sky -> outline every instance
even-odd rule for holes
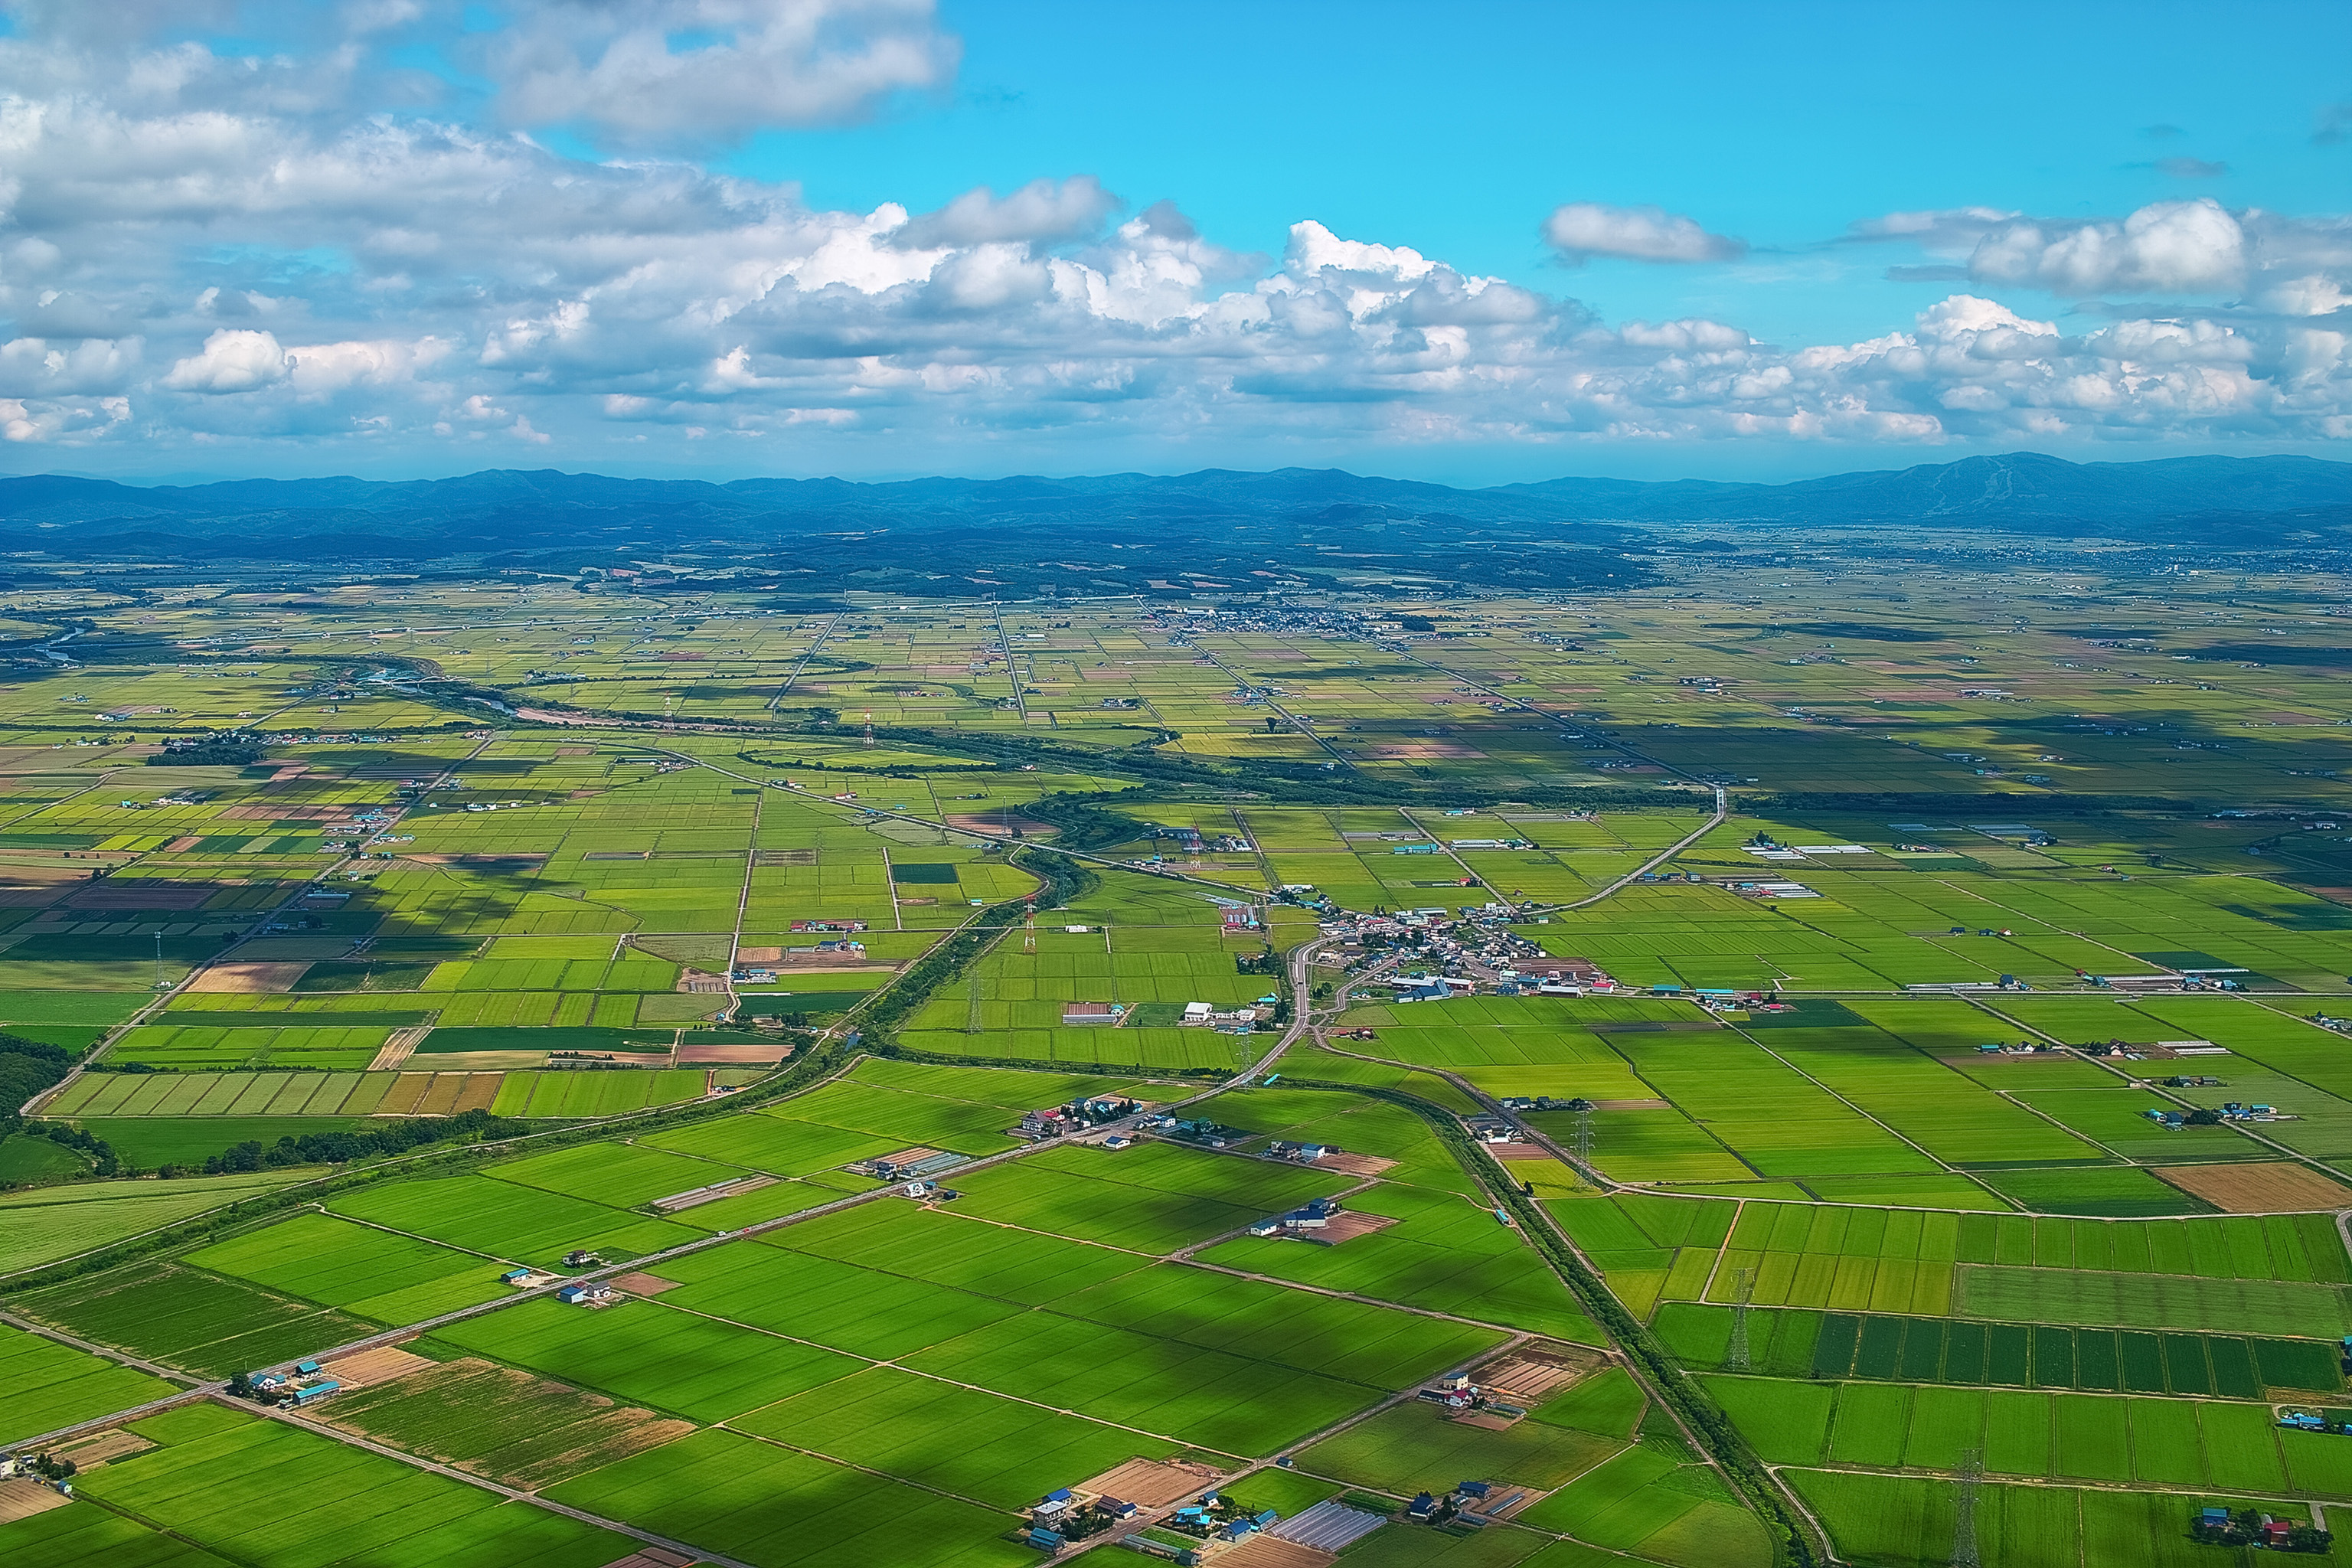
[[[520,467],[667,477],[983,475],[1326,467],[1476,486],[1576,474],[1776,479],[2023,449],[2102,461],[2210,452],[2352,457],[2352,7],[2328,4],[1595,4],[875,0],[0,0],[0,469],[156,480],[346,473],[402,479]]]

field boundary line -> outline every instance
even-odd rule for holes
[[[2102,1068],[2137,1089],[2189,1110],[2202,1109],[2166,1088],[2156,1078],[2142,1079],[2113,1064],[2112,1059],[2091,1056],[2046,1031],[2002,1012],[1972,995],[1967,998],[1990,1015],[2053,1043],[2076,1058]],[[2242,1135],[2284,1156],[2288,1162],[2303,1164],[2335,1181],[2342,1175],[2315,1157],[2251,1130],[2247,1123],[2240,1122],[2232,1128]],[[2255,1058],[2244,1058],[2256,1065],[2320,1093],[2329,1093],[2294,1074],[2284,1072]],[[2262,1215],[2330,1212],[2316,1210],[2229,1212],[2242,1217],[2253,1217]],[[2158,1163],[2116,1154],[2136,1168],[2151,1169]],[[2347,1191],[2347,1208],[2352,1208],[2352,1191]],[[2200,1216],[2138,1216],[2141,1217],[2202,1217]],[[2075,1216],[2095,1218],[2116,1216]]]
[[[767,706],[767,712],[774,712],[818,651],[850,612],[844,610],[834,616],[814,639]]]
[[[765,1435],[739,1429],[721,1422],[713,1424],[714,1427],[747,1440],[814,1458],[824,1463],[865,1474],[890,1483],[909,1488],[1017,1519],[1024,1516],[1024,1510],[1011,1509],[889,1471]]]
[[[768,792],[761,788],[754,795],[751,830],[747,849],[743,881],[740,889],[730,942],[727,976],[730,1019],[740,1005],[740,1000],[735,990],[735,976],[739,967],[742,938],[749,901],[759,864],[759,839],[762,808]]]
[[[997,635],[999,647],[1007,666],[1007,674],[1024,732],[1027,731],[1029,721],[1023,687],[1023,679],[1010,646],[1009,637],[1003,624],[1001,606],[997,600],[986,600]]]
[[[81,1338],[64,1331],[22,1316],[13,1310],[0,1309],[0,1322],[138,1371],[166,1379],[194,1383],[200,1387],[209,1380],[144,1359],[131,1352]]]
[[[681,1304],[668,1303],[669,1309],[691,1316],[790,1342],[821,1350],[865,1363],[868,1370],[882,1369],[998,1398],[1055,1415],[1066,1415],[1154,1440],[1174,1444],[1180,1447],[1244,1461],[1251,1456],[1235,1454],[1149,1429],[1089,1415],[1071,1407],[1055,1405],[1043,1401],[1008,1393],[906,1365],[901,1358],[880,1358],[845,1349],[839,1346],[811,1340]],[[800,1395],[790,1394],[726,1419],[730,1422]],[[904,1353],[914,1356],[938,1348],[935,1342]],[[1041,1307],[1027,1307],[1026,1312],[1046,1312],[1047,1309]],[[724,1426],[728,1422],[720,1421],[709,1425]],[[779,1443],[780,1447],[793,1447],[797,1445]],[[741,1436],[755,1436],[759,1435],[746,1432]],[[1092,1320],[1071,1320],[1088,1322]],[[1256,1358],[1237,1358],[1253,1361]],[[1171,1342],[1190,1344],[1181,1341]],[[803,1449],[814,1453],[818,1451]]]
[[[1239,1269],[1229,1266],[1185,1258],[1169,1260],[1181,1265],[1286,1289],[1465,1326],[1525,1338],[1542,1337],[1531,1331],[1413,1305]]]
[[[1730,1226],[1727,1228],[1724,1242],[1715,1248],[1716,1256],[1697,1299],[1698,1303],[1705,1304],[1720,1270],[1724,1255],[1730,1249],[1732,1237],[1736,1235],[1748,1201],[1745,1197],[1735,1200],[1736,1205]]]
[[[1311,740],[1350,773],[1361,773],[1355,760],[1314,729],[1310,721],[1288,710],[1269,695],[1259,700],[1290,725],[1294,731]],[[1240,686],[1250,689],[1252,682],[1203,645],[1194,643],[1195,650]]]
[[[432,1246],[482,1258],[487,1261],[517,1265],[520,1260],[499,1255],[487,1253],[418,1233],[405,1230],[381,1223],[328,1209],[321,1205],[319,1211],[322,1215],[378,1231],[424,1242]]]
[[[525,1503],[669,1551],[681,1552],[701,1562],[725,1564],[729,1568],[756,1568],[753,1564],[617,1521],[608,1519],[394,1447],[359,1432],[309,1420],[284,1407],[258,1406],[252,1413],[284,1425],[503,1497],[509,1501]]]
[[[1767,1056],[1902,1143],[1928,1159],[1948,1173],[1969,1180],[1964,1171],[1906,1135],[1859,1103],[1787,1059],[1738,1024],[1727,1025]]]
[[[1005,840],[990,834],[881,807],[846,807],[828,795],[798,784],[761,778],[740,773],[706,757],[649,741],[643,750],[657,751],[740,782],[784,791],[816,805],[855,810],[862,816],[900,821],[991,845],[1003,845]],[[1272,889],[1249,888],[1161,868],[1146,867],[1100,855],[1041,842],[1028,847],[1080,862],[1141,876],[1192,883],[1245,896],[1254,901],[1268,899]],[[945,742],[936,742],[938,749],[949,750]],[[754,739],[777,737],[753,734]]]
[[[196,963],[171,989],[155,994],[128,1018],[108,1028],[72,1067],[63,1079],[32,1096],[19,1109],[19,1114],[29,1117],[82,1077],[89,1067],[112,1048],[131,1030],[187,992],[194,979],[228,960],[286,910],[331,879],[334,874],[364,857],[366,846],[380,833],[389,832],[414,812],[427,791],[394,808],[390,820],[367,833],[356,835],[359,846],[295,885],[292,892],[265,910],[211,957]],[[494,728],[472,750],[435,774],[432,783],[437,786],[503,738],[504,731]]]
[[[625,1273],[651,1268],[668,1258],[812,1220],[889,1195],[894,1189],[885,1187],[849,1195],[735,1231],[706,1237],[642,1258],[581,1274],[577,1279],[605,1279]],[[356,1341],[313,1352],[311,1359],[325,1360],[390,1343],[511,1305],[514,1301],[547,1295],[575,1279],[555,1279],[545,1284],[401,1326],[394,1326]],[[1249,1068],[1170,1105],[1177,1109],[1248,1083],[1307,1031],[1314,1013],[1303,1007],[1270,1049]],[[852,1053],[843,1064],[814,1081],[782,1096],[779,1103],[786,1103],[841,1078],[865,1058],[866,1053]],[[1303,992],[1305,967],[1324,938],[1302,942],[1292,953],[1293,982]],[[1054,1144],[1024,1144],[973,1162],[978,1167],[1016,1159]],[[118,1412],[53,1434],[51,1437],[103,1426],[121,1417]],[[483,1147],[509,1147],[549,1133],[536,1133]],[[1108,1132],[1129,1126],[1132,1121],[1122,1121],[1099,1129]],[[943,942],[972,923],[969,919],[961,926],[942,935]],[[613,1121],[645,1116],[650,1112],[638,1111]],[[420,1155],[409,1157],[423,1160],[439,1156]],[[1011,929],[1009,925],[998,933],[1000,939]],[[53,1263],[37,1266],[44,1268],[57,1266]],[[311,1205],[325,1213],[321,1204]]]
[[[2074,1478],[1988,1472],[1983,1479],[1993,1485],[2140,1495],[2204,1498],[2236,1494],[2201,1489],[2189,1489],[2184,1482],[2118,1481],[2103,1478]],[[1819,1462],[1771,1464],[1765,1466],[1776,1475],[1790,1471],[1808,1471],[1830,1474],[1875,1476],[1890,1479],[1956,1479],[1956,1472],[1948,1468],[1892,1468],[1844,1465],[1824,1460]],[[2315,1494],[2283,1486],[2276,1489],[2243,1489],[2242,1495],[2299,1502],[2314,1509],[2352,1507],[2343,1493]],[[2152,1398],[2171,1398],[2168,1395],[2138,1395]]]

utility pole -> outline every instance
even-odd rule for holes
[[[1725,1360],[1727,1370],[1746,1373],[1752,1366],[1749,1341],[1749,1308],[1755,1283],[1757,1271],[1751,1268],[1739,1268],[1734,1273],[1733,1324]]]
[[[1952,1568],[1982,1568],[1976,1531],[1976,1511],[1983,1472],[1982,1449],[1971,1448],[1962,1451],[1957,1476],[1958,1490]]]

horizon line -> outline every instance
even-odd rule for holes
[[[1466,485],[1366,472],[1336,466],[1247,468],[1216,466],[1167,472],[1135,469],[1057,474],[1022,472],[986,478],[940,471],[897,479],[856,479],[836,474],[754,474],[722,479],[689,475],[660,477],[613,474],[592,468],[488,467],[458,472],[375,479],[351,473],[325,473],[289,478],[254,474],[201,479],[193,476],[142,479],[62,469],[0,475],[0,484],[30,479],[67,479],[137,489],[197,489],[221,485],[350,483],[368,485],[436,484],[499,474],[544,475],[648,484],[698,484],[722,489],[751,483],[839,484],[877,489],[937,481],[990,485],[1021,482],[1064,483],[1119,479],[1175,480],[1213,475],[1266,478],[1285,474],[1328,475],[1473,494],[1522,490],[1567,482],[1607,483],[1650,488],[1692,484],[1727,489],[1777,489],[1832,479],[1958,467],[1966,463],[2032,458],[2070,468],[2137,468],[2171,462],[2218,460],[2233,463],[2296,460],[2352,469],[2352,462],[2291,451],[2246,454],[2180,453],[2147,458],[2076,459],[2027,447],[1995,453],[1970,453],[1941,462],[1920,462],[1890,467],[1842,468],[1785,479],[1726,479],[1686,475],[1665,479],[1632,479],[1605,474],[1569,474],[1487,485]]]

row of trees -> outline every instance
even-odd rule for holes
[[[529,1129],[523,1124],[478,1108],[446,1117],[387,1119],[382,1127],[358,1131],[336,1131],[285,1136],[270,1146],[248,1139],[206,1159],[200,1166],[164,1165],[158,1173],[163,1176],[244,1173],[303,1164],[329,1163],[341,1164],[404,1152],[429,1144],[448,1142],[476,1142],[516,1136]]]

